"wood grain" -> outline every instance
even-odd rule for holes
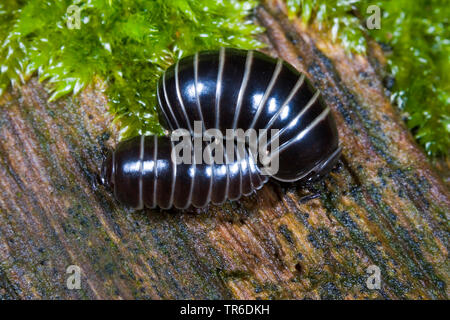
[[[322,91],[337,120],[343,148],[342,160],[326,180],[312,187],[320,192],[320,198],[304,202],[299,199],[312,193],[309,189],[298,185],[280,185],[270,182],[257,195],[218,207],[184,212],[151,210],[133,212],[118,204],[103,187],[97,185],[98,170],[106,149],[115,146],[117,133],[107,112],[107,102],[98,79],[77,97],[67,97],[50,104],[45,87],[34,78],[21,87],[12,89],[0,98],[0,298],[121,299],[199,299],[246,298],[278,299],[329,298],[335,299],[398,298],[448,299],[449,265],[448,253],[450,196],[448,189],[415,142],[390,103],[383,85],[383,53],[376,44],[371,44],[369,57],[347,54],[342,47],[297,20],[288,20],[282,2],[266,1],[255,13],[257,21],[266,28],[267,53],[282,57],[307,74]],[[66,286],[66,267],[76,264],[82,268],[81,290],[69,290]],[[381,270],[381,290],[371,290],[366,287],[367,267],[376,264]]]

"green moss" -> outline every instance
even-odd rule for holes
[[[346,49],[361,53],[366,53],[366,41],[363,32],[364,29],[359,20],[356,16],[351,13],[358,8],[354,5],[360,0],[286,0],[286,3],[290,17],[300,16],[303,22],[310,24],[315,23],[319,29],[325,32],[330,31],[334,41],[340,41]]]
[[[364,53],[366,49],[365,33],[392,48],[392,53],[388,55],[389,68],[395,79],[391,97],[405,115],[409,126],[416,138],[430,156],[448,156],[450,149],[450,29],[449,21],[450,7],[447,0],[411,0],[379,1],[345,0],[285,0],[291,16],[299,15],[305,23],[315,24],[325,31],[331,31],[335,40],[341,42],[348,50]],[[367,13],[368,5],[377,5],[381,10],[381,29],[365,30],[365,19],[372,13]]]
[[[245,19],[257,4],[256,0],[243,1],[231,0],[220,2],[213,0],[136,0],[117,1],[103,0],[57,0],[53,1],[35,0],[4,0],[0,5],[0,95],[9,84],[21,83],[37,71],[41,80],[48,80],[52,94],[50,101],[69,93],[77,93],[97,76],[105,81],[111,110],[121,127],[121,137],[128,137],[143,133],[161,134],[162,130],[156,116],[156,82],[163,71],[178,58],[200,50],[229,46],[247,49],[262,46],[252,37],[263,30]],[[391,97],[406,115],[408,126],[431,156],[448,155],[450,148],[450,59],[450,30],[449,23],[450,9],[445,0],[407,0],[385,1],[339,0],[285,0],[291,16],[300,15],[304,22],[311,23],[325,31],[331,31],[332,37],[350,51],[365,53],[367,32],[378,41],[389,45],[393,51],[388,57],[389,69],[396,78]],[[374,4],[382,8],[381,30],[366,30],[364,26],[367,7]],[[81,29],[69,29],[66,22],[74,14],[67,10],[73,3],[80,9]]]
[[[407,123],[420,143],[424,146],[429,155],[447,155],[450,150],[450,26],[450,7],[447,1],[439,0],[417,0],[413,2],[405,0],[380,2],[379,6],[383,9],[382,26],[380,30],[371,30],[371,35],[380,42],[389,44],[392,48],[392,52],[388,60],[390,69],[395,77],[392,99],[405,113],[408,119]]]
[[[17,1],[9,0],[0,4],[0,40],[2,44],[0,51],[0,94],[10,84],[21,83],[37,71],[41,80],[48,80],[52,94],[50,100],[54,100],[68,93],[77,93],[97,76],[106,81],[111,113],[115,114],[115,120],[120,122],[122,138],[144,133],[158,134],[162,132],[156,114],[156,83],[162,72],[178,58],[198,51],[226,46],[248,49],[260,47],[261,43],[253,39],[253,35],[263,30],[247,22],[247,16],[256,4],[253,0],[246,1],[232,0],[221,2],[213,0],[128,0],[124,1],[94,0]],[[68,28],[67,22],[75,13],[68,8],[74,4],[80,9],[80,28]]]

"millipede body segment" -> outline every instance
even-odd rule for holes
[[[110,153],[102,170],[102,175],[105,184],[111,187],[117,200],[137,209],[159,207],[165,209],[173,207],[184,209],[192,205],[196,207],[204,207],[209,203],[220,204],[227,200],[237,200],[243,195],[248,195],[261,188],[268,178],[262,175],[246,149],[235,148],[236,160],[228,161],[224,152],[221,163],[212,160],[212,156],[208,159],[196,159],[192,148],[191,163],[178,163],[171,156],[175,143],[168,137],[146,136],[139,136],[120,143],[116,150]]]
[[[315,89],[307,78],[281,59],[274,59],[260,52],[223,48],[218,51],[206,51],[182,59],[168,69],[160,79],[157,92],[162,121],[171,130],[183,128],[193,131],[195,121],[201,121],[204,130],[215,128],[220,129],[225,137],[226,129],[278,130],[278,149],[271,151],[279,157],[279,170],[272,178],[287,182],[296,181],[306,177],[313,171],[317,172],[322,167],[329,167],[330,161],[339,156],[340,151],[336,126],[329,107],[324,103],[319,90]]]

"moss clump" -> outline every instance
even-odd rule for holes
[[[405,113],[407,117],[407,123],[418,141],[422,144],[429,155],[448,155],[450,148],[450,22],[450,7],[448,1],[442,0],[398,0],[378,2],[379,7],[383,9],[381,30],[370,30],[371,35],[379,41],[391,45],[392,53],[388,58],[390,69],[395,78],[392,99]]]
[[[366,53],[366,41],[364,37],[364,29],[359,20],[352,12],[357,9],[356,5],[360,0],[286,0],[286,3],[290,17],[299,16],[304,23],[310,24],[314,23],[319,29],[325,32],[331,31],[331,35],[334,41],[340,41],[346,49],[360,53]]]
[[[378,41],[390,47],[392,52],[388,56],[389,69],[395,78],[391,98],[406,115],[408,125],[419,142],[430,156],[448,156],[450,149],[450,27],[450,7],[447,0],[403,0],[387,1],[337,0],[285,0],[291,16],[299,15],[305,23],[316,24],[319,28],[331,33],[334,39],[341,42],[349,50],[364,54],[366,47],[365,35],[367,33]],[[371,5],[377,5],[381,10],[381,29],[365,30],[365,19],[368,15],[367,8]]]
[[[7,0],[0,5],[0,40],[2,44],[0,51],[0,93],[11,83],[23,82],[37,70],[40,80],[48,80],[52,93],[50,101],[68,93],[77,93],[97,76],[105,80],[107,85],[107,94],[110,100],[110,109],[121,126],[121,137],[128,137],[143,133],[162,133],[155,111],[156,101],[155,94],[157,81],[162,72],[178,58],[198,51],[226,46],[247,49],[261,47],[260,43],[252,37],[263,30],[248,22],[247,17],[256,4],[253,0],[246,1],[232,0],[225,1],[207,0],[125,0],[121,1],[99,0],[62,0],[46,1],[42,0],[22,1]],[[77,9],[80,14],[80,28],[68,28],[73,24]]]
[[[111,111],[115,116],[115,121],[120,121],[122,137],[151,133],[162,133],[155,111],[156,102],[155,93],[157,80],[163,71],[178,58],[196,51],[228,46],[248,49],[262,46],[252,37],[263,30],[245,19],[257,4],[256,0],[241,1],[237,0],[218,1],[214,0],[126,0],[122,1],[100,0],[64,0],[46,1],[4,0],[0,5],[0,93],[11,83],[23,82],[32,74],[37,71],[41,80],[48,80],[52,91],[51,101],[71,91],[76,94],[97,75],[106,81]],[[390,70],[395,77],[392,98],[406,115],[408,126],[430,156],[448,155],[450,148],[450,29],[449,23],[450,9],[445,0],[419,0],[373,1],[351,0],[286,0],[291,17],[299,14],[305,23],[312,23],[326,32],[330,31],[334,40],[341,42],[349,50],[365,54],[367,33],[393,48],[388,58]],[[368,6],[376,4],[382,11],[381,30],[365,30],[364,20]],[[68,29],[67,23],[75,13],[67,9],[74,4],[80,13],[80,29]]]

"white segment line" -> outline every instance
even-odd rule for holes
[[[276,82],[283,65],[283,61],[279,58],[278,60],[271,79],[258,106],[258,108],[253,120],[249,128],[253,128],[257,121],[262,111],[271,92]]]
[[[226,181],[225,196],[225,200],[227,200],[229,195],[229,164],[228,164],[229,162],[227,153],[227,149],[225,147],[224,154],[225,159],[226,177]]]
[[[222,89],[222,81],[223,73],[225,58],[225,48],[221,47],[220,49],[219,58],[219,65],[217,78],[216,85],[215,106],[216,119],[215,120],[215,128],[219,129],[220,107],[220,101]]]
[[[318,89],[313,96],[308,102],[304,108],[300,111],[294,119],[290,121],[287,125],[277,132],[277,134],[273,137],[271,139],[266,145],[266,151],[269,144],[270,145],[273,141],[281,136],[287,129],[290,125],[290,124],[299,120],[310,108],[316,101],[319,95],[320,95],[320,91]]]
[[[212,151],[211,148],[207,148],[209,149],[209,154],[211,162],[212,163],[207,166],[209,166],[211,171],[211,175],[210,180],[209,187],[206,204],[208,204],[211,200],[212,191],[214,179],[213,178],[214,174],[214,170],[213,165],[214,167],[215,162],[212,155]]]
[[[247,164],[248,173],[250,184],[252,191],[256,189],[255,188],[253,184],[252,177],[253,179],[253,174],[252,167],[250,159],[250,155],[247,151],[245,147],[244,149],[244,152],[245,160]]]
[[[185,209],[187,208],[191,205],[192,201],[193,190],[194,188],[196,172],[196,166],[195,151],[193,146],[191,144],[191,158],[192,162],[191,167],[193,172],[193,175],[191,179],[191,183],[189,192],[188,196],[188,200],[185,207],[181,209]],[[190,169],[188,169],[188,174],[190,173],[189,170],[192,170]]]
[[[157,157],[158,139],[156,135],[154,137],[154,153],[153,157],[154,163],[154,178],[153,197],[153,207],[156,207],[157,205],[156,200],[157,202],[157,196],[156,198],[157,190],[157,177],[158,179],[157,170]]]
[[[197,106],[200,117],[200,120],[202,124],[203,130],[204,128],[204,122],[202,110],[200,103],[198,88],[198,64],[199,66],[198,59],[198,52],[196,52],[194,58],[194,83],[196,99]]]
[[[242,176],[241,159],[239,151],[236,145],[235,148],[235,154],[237,155],[237,159],[239,170],[239,194],[238,198],[240,198],[242,195],[243,188],[242,184],[243,178],[242,180]]]
[[[252,63],[253,59],[253,50],[252,52],[251,50],[247,52],[244,75],[241,86],[238,95],[235,114],[233,122],[233,129],[236,129],[237,124],[240,113],[243,96],[245,92],[248,82],[251,70]]]
[[[176,91],[178,99],[180,103],[181,108],[186,121],[190,132],[193,133],[192,128],[184,105],[180,90],[179,79],[179,62],[178,60],[175,66],[175,77]]]
[[[175,116],[169,100],[168,97],[166,86],[166,72],[164,72],[163,77],[163,88],[165,100],[169,109],[170,112],[176,124],[176,127],[179,128],[180,128],[180,126],[178,122],[176,117]]]
[[[255,172],[258,182],[258,188],[265,183],[262,178],[260,170],[257,164],[257,158],[258,154],[254,155],[253,154],[250,149],[249,155],[252,157],[252,162],[254,166],[255,170]]]
[[[171,153],[171,156],[170,156],[173,168],[172,173],[172,180],[171,193],[169,201],[169,205],[168,208],[171,208],[173,204],[174,198],[175,187],[176,183],[176,179],[177,175],[176,176],[177,168],[176,158],[174,162],[174,160]],[[174,150],[174,144],[172,140],[171,138],[171,152]]]
[[[140,164],[139,171],[139,197],[139,203],[137,209],[139,210],[144,208],[143,197],[143,169],[144,149],[144,142],[145,136],[141,134],[140,143],[140,151],[139,160]]]
[[[320,162],[317,164],[309,170],[301,175],[301,176],[296,177],[295,181],[302,179],[308,175],[313,171],[315,171],[320,168],[323,164],[323,162]],[[327,162],[332,158],[338,153],[340,153],[342,148],[340,147],[339,147],[324,161]]]
[[[251,174],[251,178],[253,175],[257,181],[256,182],[257,186],[261,184],[261,180],[259,176],[259,170],[255,162],[257,161],[256,157],[253,154],[251,150],[252,149],[248,149],[248,160],[250,165],[253,170],[250,170]],[[252,183],[255,192],[257,187],[254,186],[256,185]]]
[[[310,124],[295,137],[286,142],[278,148],[278,150],[273,154],[271,154],[270,159],[272,159],[274,155],[281,153],[284,149],[288,148],[291,144],[298,140],[302,138],[312,130],[316,126],[322,121],[326,118],[330,111],[330,107],[328,107],[318,115]]]
[[[283,110],[291,101],[298,91],[302,86],[304,82],[305,76],[306,75],[302,74],[298,80],[291,91],[288,96],[279,109],[272,117],[264,129],[268,129],[272,126],[275,121],[279,116]]]
[[[161,110],[166,121],[168,125],[170,130],[173,131],[173,128],[171,122],[166,113],[166,111],[164,107],[163,106],[159,91],[159,80],[157,83],[157,90],[156,88],[158,102]]]

